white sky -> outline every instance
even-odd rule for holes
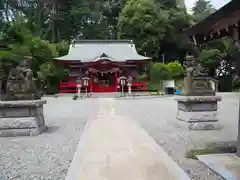
[[[231,0],[210,0],[211,4],[217,9],[218,9],[230,1]],[[185,3],[189,11],[190,9],[191,11],[191,9],[195,3],[197,1],[195,0],[185,0]]]

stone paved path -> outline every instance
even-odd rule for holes
[[[99,99],[100,103],[100,110],[96,118],[89,121],[86,127],[83,135],[77,149],[67,175],[66,180],[179,180],[188,180],[189,178],[184,172],[155,142],[140,126],[126,116],[115,111],[114,106],[117,100],[111,99]]]

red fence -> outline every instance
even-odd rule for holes
[[[60,81],[59,87],[60,89],[60,93],[76,93],[77,91],[77,83],[75,82],[64,82]],[[132,91],[147,91],[147,89],[146,82],[132,82],[132,88],[131,86]],[[123,89],[126,91],[129,89],[126,87]],[[85,88],[82,88],[82,91],[85,91]],[[104,92],[108,92],[107,90]],[[103,92],[105,91],[100,91]]]

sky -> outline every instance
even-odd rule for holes
[[[218,9],[230,1],[231,0],[210,0],[211,4],[217,9]],[[185,0],[185,4],[186,4],[188,10],[192,10],[191,9],[195,3],[197,1],[195,0]]]

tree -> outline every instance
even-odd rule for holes
[[[59,55],[59,51],[63,56],[66,51],[67,47],[65,41],[57,44],[53,44],[46,40],[44,40],[39,37],[33,35],[27,27],[26,23],[19,21],[15,21],[11,26],[6,32],[6,37],[3,37],[5,41],[8,41],[7,48],[0,51],[0,57],[2,57],[2,67],[5,71],[5,75],[7,75],[10,68],[20,63],[25,57],[25,56],[29,56],[33,57],[32,63],[32,67],[35,77],[42,81],[48,88],[56,87],[60,79],[66,75],[66,71],[61,67],[57,65],[53,58]]]
[[[174,80],[175,79],[183,77],[184,73],[184,69],[178,61],[173,61],[175,62],[171,62],[167,64],[167,65],[171,72],[171,76]]]
[[[167,64],[159,63],[155,63],[151,66],[150,71],[150,81],[152,82],[159,83],[161,79],[162,80],[168,80],[172,78],[171,73],[171,71]]]
[[[204,0],[197,0],[193,8],[192,9],[195,22],[199,22],[201,21],[210,15],[217,10],[212,6],[210,1]]]
[[[118,27],[118,39],[132,39],[136,45],[137,49],[140,53],[145,54],[152,57],[158,57],[160,46],[159,41],[164,37],[167,30],[166,27],[166,23],[168,19],[168,12],[160,8],[160,6],[153,0],[129,0],[125,7],[120,15],[117,27]]]
[[[184,36],[183,36],[181,31],[186,28],[191,24],[192,24],[191,18],[186,12],[184,9],[174,8],[172,8],[168,10],[169,17],[167,23],[166,21],[167,27],[167,31],[164,38],[160,41],[161,48],[160,50],[160,54],[164,54],[165,56],[165,62],[171,61],[173,59],[182,58],[189,49],[189,45],[190,43],[189,39]]]

